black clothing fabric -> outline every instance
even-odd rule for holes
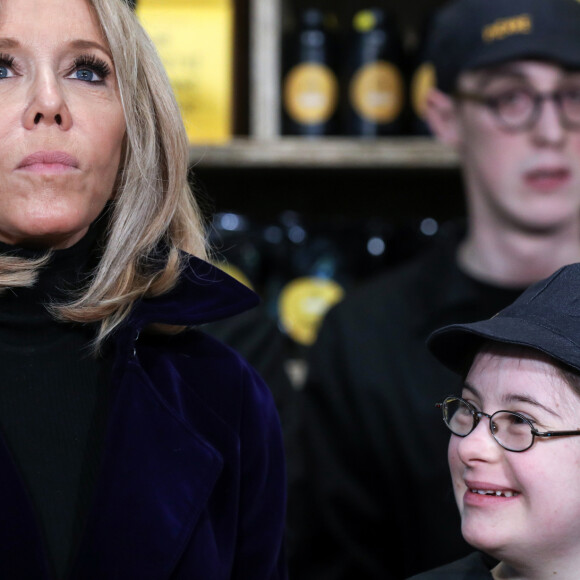
[[[290,425],[294,418],[294,406],[295,390],[292,384],[286,367],[290,358],[291,350],[288,337],[284,335],[275,322],[268,314],[264,304],[230,318],[210,323],[203,326],[202,330],[233,348],[256,369],[270,389],[281,421],[282,429],[284,434],[290,430]]]
[[[475,552],[454,562],[420,574],[412,577],[408,580],[492,580],[491,569],[498,563],[488,556],[479,552]]]
[[[460,535],[460,524],[451,486],[447,462],[449,433],[435,404],[460,388],[459,379],[432,356],[425,346],[426,337],[435,329],[453,322],[464,322],[488,318],[515,299],[521,290],[497,288],[472,279],[458,269],[455,258],[460,234],[444,235],[413,260],[367,284],[326,314],[317,342],[310,351],[308,383],[300,394],[297,427],[288,463],[289,479],[288,534],[291,578],[298,580],[371,580],[400,579],[454,560],[472,551]]]
[[[108,409],[110,367],[107,358],[93,356],[89,347],[96,331],[95,327],[56,322],[44,306],[51,301],[62,299],[67,288],[76,287],[89,267],[94,237],[92,232],[71,248],[55,251],[49,264],[42,269],[35,285],[31,288],[15,288],[0,294],[0,367],[3,371],[0,392],[0,426],[3,438],[35,507],[44,535],[45,544],[57,578],[65,577],[68,561],[75,549],[75,538],[80,537],[97,476]],[[20,249],[1,244],[0,253],[29,258],[39,257],[45,252]]]

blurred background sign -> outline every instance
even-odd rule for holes
[[[232,137],[233,59],[234,12],[232,0],[137,0],[136,11],[139,19],[152,38],[167,70],[177,99],[181,108],[189,139],[192,144],[218,144],[226,142]]]

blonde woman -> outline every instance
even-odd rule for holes
[[[199,212],[187,182],[188,142],[167,77],[152,45],[123,0],[2,0],[0,7],[0,329],[0,365],[3,375],[0,390],[0,577],[14,579],[47,578],[110,579],[276,579],[285,577],[281,548],[285,497],[283,454],[277,417],[267,388],[252,369],[232,351],[195,329],[198,325],[242,311],[256,304],[255,295],[206,263],[206,245]]]

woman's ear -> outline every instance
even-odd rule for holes
[[[436,88],[432,88],[429,92],[426,98],[425,109],[425,117],[433,133],[439,141],[448,145],[455,147],[459,144],[460,136],[459,120],[458,118],[456,104],[452,97]]]

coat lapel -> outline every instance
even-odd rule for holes
[[[213,446],[196,434],[187,421],[154,387],[138,363],[134,360],[128,365],[113,407],[107,434],[101,474],[96,491],[93,507],[71,577],[76,580],[137,578],[141,580],[169,578],[188,541],[223,467],[223,459]]]

